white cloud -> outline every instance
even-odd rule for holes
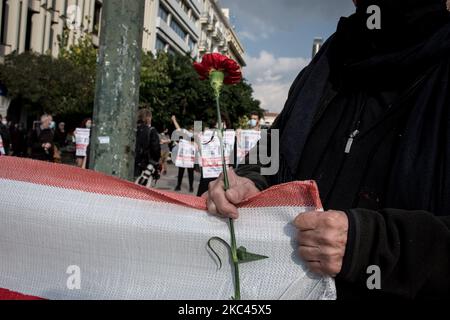
[[[298,28],[300,23],[307,23],[313,21],[329,20],[330,19],[334,21],[342,15],[348,15],[354,11],[354,5],[352,0],[248,0],[220,0],[221,6],[231,8],[232,21],[236,17],[240,21],[239,26],[241,37],[245,38],[251,41],[255,41],[268,38],[278,31],[285,30],[290,30],[294,28]]]
[[[241,31],[237,34],[239,34],[239,36],[242,40],[247,39],[251,41],[256,41],[258,39],[257,35],[249,31]]]
[[[311,60],[301,57],[275,57],[273,54],[266,51],[261,51],[258,57],[246,56],[247,67],[244,70],[244,75],[252,85],[254,91],[254,95],[256,99],[260,100],[263,108],[273,112],[281,112],[288,95],[289,89],[293,81],[298,74]]]
[[[273,25],[269,24],[263,19],[257,16],[251,16],[246,19],[246,22],[249,28],[246,28],[239,32],[239,36],[243,39],[248,39],[252,41],[257,41],[263,39],[267,39],[273,35],[276,31],[276,29]]]

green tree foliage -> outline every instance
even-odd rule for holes
[[[150,53],[144,54],[142,67],[140,95],[141,101],[152,108],[156,124],[169,124],[171,115],[176,115],[182,126],[190,126],[195,121],[203,121],[208,125],[213,125],[216,118],[216,110],[214,97],[208,81],[200,81],[196,72],[192,66],[193,62],[189,57],[160,52],[156,57]],[[228,116],[234,127],[238,127],[241,117],[255,111],[261,112],[260,103],[252,97],[253,91],[251,86],[244,80],[241,84],[230,86],[225,86],[221,103],[222,109]]]
[[[9,96],[14,100],[20,101],[23,105],[29,107],[29,112],[38,114],[42,112],[47,112],[57,115],[82,111],[91,105],[93,100],[92,79],[87,76],[84,69],[65,59],[55,59],[48,55],[39,55],[31,53],[24,53],[19,55],[13,54],[6,57],[4,65],[0,65],[0,78],[2,82],[8,89]]]
[[[67,28],[59,38],[60,47],[59,58],[67,60],[71,62],[75,65],[82,69],[89,78],[93,86],[95,85],[96,69],[98,49],[94,47],[93,43],[92,36],[86,34],[78,39],[77,44],[70,46],[66,45],[68,34]]]
[[[47,112],[57,116],[63,116],[67,114],[88,114],[92,113],[94,95],[96,60],[97,51],[92,44],[92,39],[88,36],[80,38],[77,44],[69,47],[63,46],[60,52],[60,56],[56,59],[49,55],[40,55],[29,52],[18,54],[13,53],[5,58],[5,64],[0,65],[0,80],[7,87],[10,98],[19,102],[24,106],[28,107],[30,113],[38,115],[43,112]],[[60,38],[60,45],[64,42]]]
[[[8,89],[10,97],[24,105],[29,107],[29,111],[37,115],[43,112],[47,112],[62,118],[76,114],[88,116],[92,114],[95,89],[96,67],[98,50],[94,47],[90,36],[81,37],[75,45],[68,46],[68,31],[66,30],[60,38],[60,53],[57,59],[47,55],[39,55],[31,53],[13,54],[6,57],[5,65],[0,65],[0,80]],[[200,81],[192,65],[192,59],[181,55],[161,53],[155,56],[150,53],[143,53],[142,62],[140,93],[141,104],[152,108],[155,124],[160,127],[170,125],[170,119],[172,115],[176,115],[181,125],[186,126],[192,125],[195,120],[202,121],[211,126],[216,117],[215,101],[208,81]],[[222,109],[228,116],[234,126],[238,126],[240,118],[254,111],[261,111],[259,101],[253,99],[251,86],[245,81],[238,85],[225,87],[221,101]]]

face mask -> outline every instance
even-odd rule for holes
[[[257,120],[252,119],[252,120],[249,121],[249,125],[251,128],[255,128],[257,125]]]
[[[86,126],[87,129],[91,129],[92,128],[92,124],[91,123],[87,123]]]
[[[6,126],[7,124],[7,120],[2,120],[2,124]]]
[[[55,129],[56,128],[56,124],[54,121],[50,123],[50,129]]]

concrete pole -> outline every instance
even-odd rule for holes
[[[133,176],[135,153],[135,142],[137,115],[139,100],[139,90],[143,32],[144,9],[145,0],[108,0],[103,2],[103,10],[101,26],[100,47],[96,86],[96,93],[94,111],[94,128],[92,133],[90,168],[96,171],[101,172],[124,179],[131,180]]]

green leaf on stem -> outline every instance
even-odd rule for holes
[[[219,255],[216,250],[213,249],[212,244],[215,240],[216,241],[223,244],[229,251],[231,251],[231,247],[230,246],[226,241],[221,238],[217,237],[210,238],[207,244],[208,247],[217,259],[219,263],[219,267],[217,268],[220,270],[222,268],[223,264],[221,259]]]
[[[238,248],[237,252],[239,263],[240,264],[258,261],[266,259],[270,258],[269,257],[252,253],[248,252],[246,248],[245,247],[241,247],[239,248]]]
[[[248,252],[246,248],[241,246],[238,250],[237,248],[238,263],[240,264],[259,261],[264,260],[269,258],[269,257],[252,253]],[[226,241],[221,238],[217,237],[214,237],[209,240],[207,245],[208,247],[217,259],[219,263],[219,270],[221,269],[223,265],[222,260],[216,250],[212,247],[212,242],[216,241],[222,244],[230,251],[231,251],[231,247]]]

